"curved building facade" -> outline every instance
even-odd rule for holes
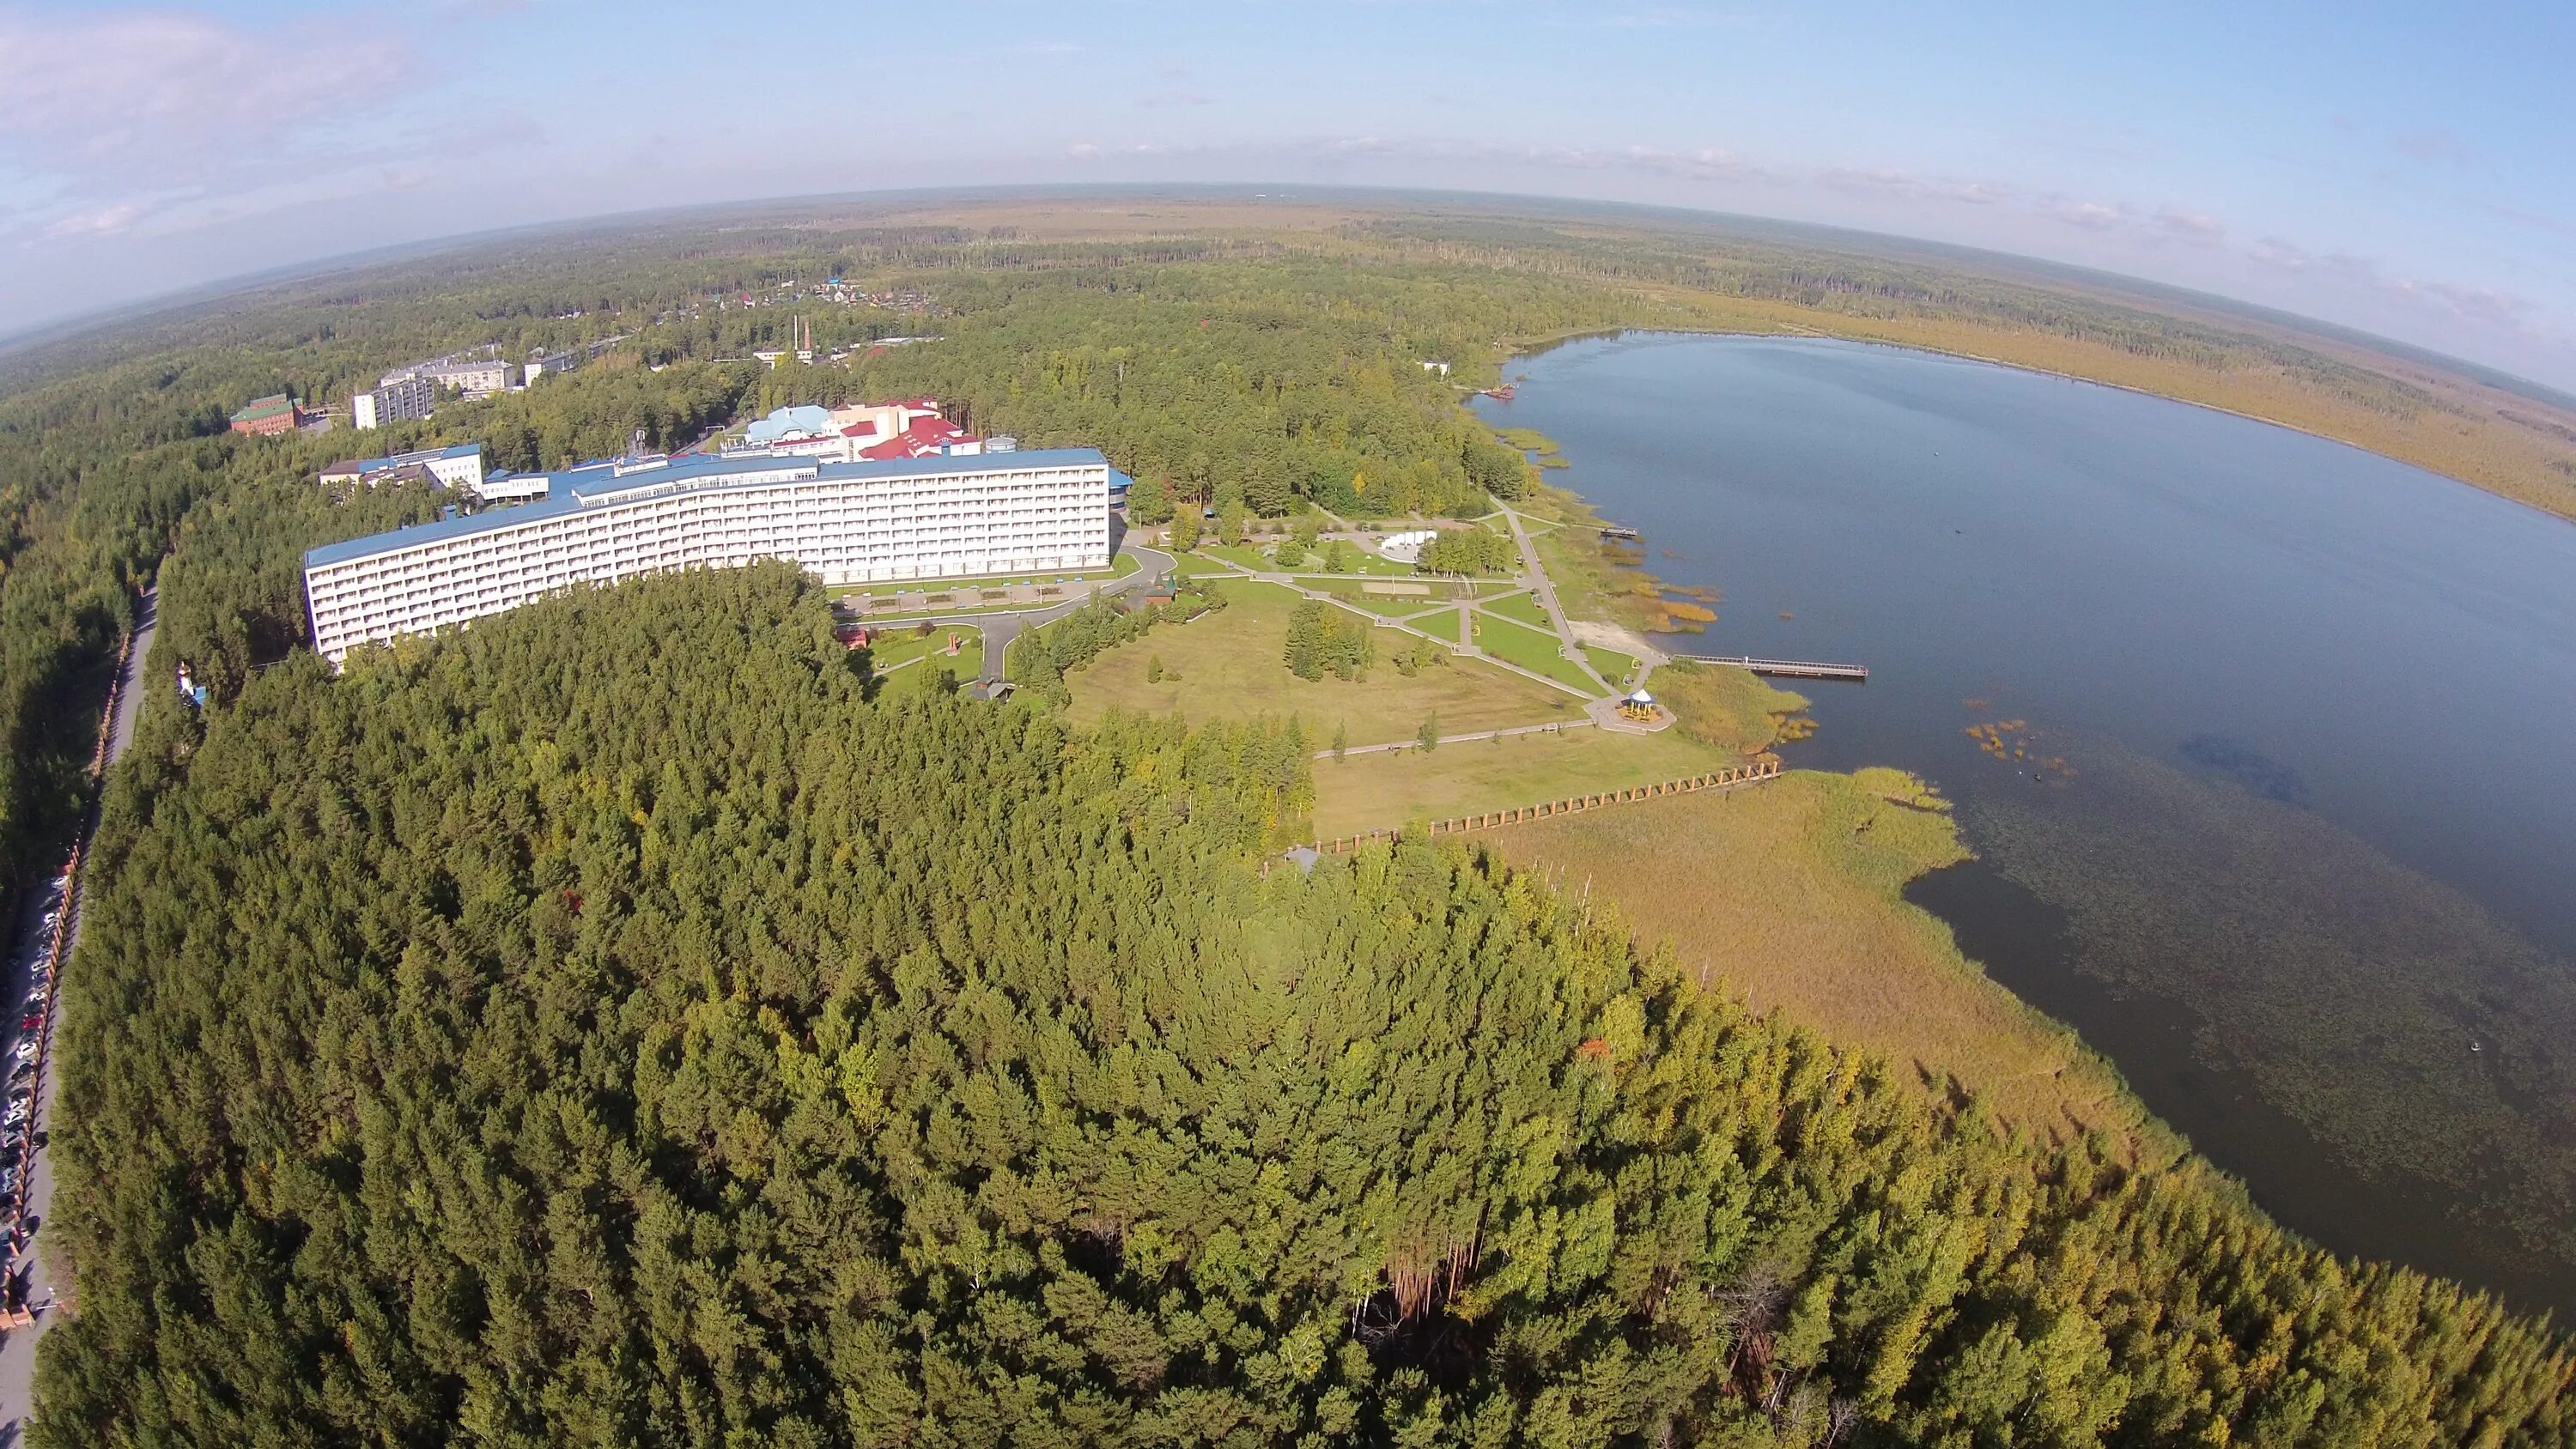
[[[845,464],[772,456],[650,459],[587,466],[548,476],[542,500],[315,548],[304,561],[314,648],[337,664],[357,645],[460,626],[560,589],[691,567],[732,567],[770,558],[795,561],[830,585],[1106,568],[1110,561],[1109,464],[1095,449],[1070,449]]]

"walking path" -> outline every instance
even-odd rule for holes
[[[1558,600],[1554,584],[1538,557],[1520,515],[1498,499],[1498,507],[1510,525],[1511,532],[1523,559],[1525,572],[1532,582],[1533,592],[1544,610],[1559,641],[1562,658],[1572,663],[1606,695],[1616,692],[1592,665],[1567,621]]]
[[[1407,620],[1358,610],[1374,623],[1430,641],[1457,654],[1479,659],[1488,664],[1585,700],[1594,697],[1585,691],[1482,650],[1475,646],[1468,616],[1478,611],[1472,601],[1463,601],[1457,606],[1460,618],[1460,639],[1452,640],[1428,633]],[[1350,607],[1337,593],[1302,582],[1300,576],[1276,570],[1262,571],[1248,569],[1229,560],[1200,555],[1224,568],[1224,576],[1287,587],[1301,596],[1346,608]],[[1445,610],[1435,604],[1410,617],[1415,618]],[[1587,663],[1584,672],[1598,682]]]
[[[926,623],[935,628],[969,626],[982,630],[985,654],[980,681],[989,684],[1002,679],[1009,644],[1023,631],[1050,624],[1095,601],[1131,591],[1142,583],[1150,593],[1169,578],[1176,564],[1171,554],[1123,540],[1119,551],[1134,554],[1141,567],[1126,576],[1097,583],[1081,595],[1031,609],[987,612],[965,611],[950,614],[908,615],[883,621],[887,628],[912,628]],[[862,614],[860,623],[870,622]]]
[[[1443,745],[1471,742],[1523,735],[1561,732],[1566,729],[1592,727],[1594,720],[1586,718],[1440,736],[1436,743]],[[1418,739],[1369,745],[1347,747],[1341,750],[1325,749],[1314,752],[1317,759],[1400,751],[1421,748]]]
[[[36,1322],[0,1337],[0,1445],[13,1446],[24,1442],[26,1421],[31,1410],[36,1345],[62,1308],[52,1307],[57,1296],[47,1264],[42,1226],[49,1213],[53,1182],[44,1128],[55,1120],[60,1073],[50,1069],[42,1074],[34,1152],[29,1170],[25,1209],[31,1232],[30,1243],[10,1269],[24,1275],[22,1301],[38,1307]],[[155,593],[147,590],[140,599],[137,622],[110,727],[106,759],[112,765],[131,740],[142,694],[142,676],[155,629]],[[86,870],[75,881],[68,902],[71,945],[67,958],[76,951],[88,878]],[[46,1030],[54,1032],[59,1011],[47,1013]],[[54,1043],[49,1037],[45,1056],[52,1059]]]

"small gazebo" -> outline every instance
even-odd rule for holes
[[[1624,718],[1652,723],[1658,716],[1658,706],[1653,696],[1641,686],[1618,702],[1618,711]]]

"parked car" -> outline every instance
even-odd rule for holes
[[[40,1011],[28,1011],[21,1019],[20,1027],[22,1031],[32,1032],[41,1030],[45,1024],[45,1015]]]
[[[30,1104],[25,1101],[12,1101],[4,1113],[0,1113],[0,1124],[14,1127],[26,1120],[30,1112]]]
[[[14,1054],[21,1060],[32,1059],[37,1053],[40,1044],[37,1038],[29,1037],[20,1039],[14,1050]]]

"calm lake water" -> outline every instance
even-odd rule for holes
[[[1913,891],[2000,980],[2110,1054],[2143,1097],[2289,1225],[2338,1250],[2390,1257],[2494,1287],[2521,1303],[2576,1312],[2576,590],[2576,526],[2400,464],[2245,419],[2097,386],[1895,349],[1825,341],[1635,335],[1575,342],[1518,363],[1518,399],[1478,405],[1490,421],[1545,431],[1573,465],[1548,475],[1645,535],[1646,566],[1669,581],[1721,589],[1720,621],[1685,648],[1866,663],[1867,685],[1804,685],[1822,729],[1791,761],[1831,769],[1890,763],[1924,774],[1954,799],[1978,863],[1928,877]]]

